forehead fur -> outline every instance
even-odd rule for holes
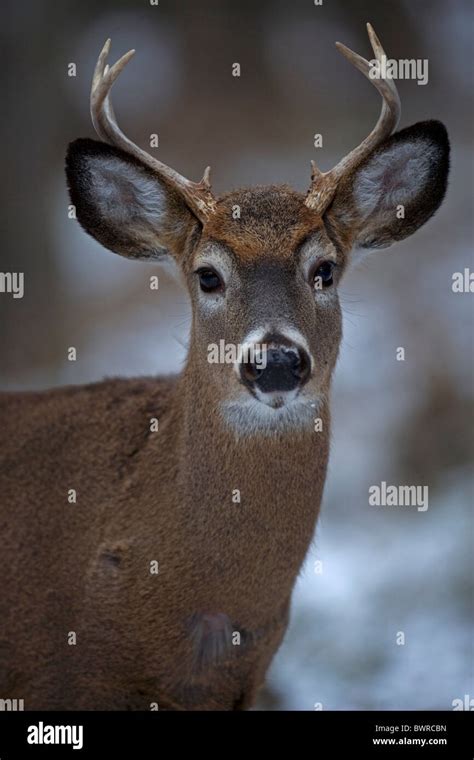
[[[239,257],[249,261],[267,255],[274,257],[285,258],[291,257],[297,245],[301,243],[309,233],[321,227],[321,219],[315,212],[304,205],[305,196],[286,186],[258,186],[253,188],[237,190],[227,194],[219,199],[216,212],[204,228],[204,237],[221,242],[238,253]]]

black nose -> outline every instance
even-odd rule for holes
[[[255,360],[242,363],[240,370],[242,379],[245,384],[257,387],[261,392],[277,392],[290,391],[303,384],[308,380],[311,366],[310,359],[306,351],[299,347],[288,345],[271,345]]]

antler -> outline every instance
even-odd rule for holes
[[[92,121],[96,132],[100,139],[125,151],[145,164],[170,186],[176,189],[182,195],[198,218],[204,223],[214,213],[216,202],[211,192],[210,177],[210,167],[206,168],[202,180],[198,183],[192,182],[141,149],[124,135],[117,124],[110,98],[110,91],[114,83],[133,55],[135,51],[131,50],[121,57],[111,68],[105,63],[110,49],[111,40],[108,38],[99,56],[93,76],[90,100],[90,108]]]
[[[370,78],[371,66],[369,62],[337,41],[336,43],[338,50],[360,71],[364,74],[380,93],[383,99],[382,109],[376,125],[372,131],[358,147],[353,150],[346,156],[330,171],[323,173],[317,167],[314,161],[311,162],[312,168],[311,185],[305,200],[305,205],[322,215],[332,200],[341,179],[352,171],[380,144],[393,133],[399,121],[401,110],[401,105],[397,89],[392,79],[376,78]],[[377,61],[381,62],[386,56],[381,44],[371,25],[367,23],[367,30],[374,54]]]

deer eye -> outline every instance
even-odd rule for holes
[[[335,265],[332,261],[325,261],[316,266],[313,270],[311,276],[311,285],[315,287],[328,287],[333,284],[333,277]]]
[[[209,268],[200,268],[196,273],[198,276],[201,290],[205,292],[214,292],[219,290],[223,290],[223,283],[221,279],[217,273],[213,270]]]

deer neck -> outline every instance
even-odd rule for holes
[[[327,402],[322,402],[314,416],[321,419],[322,431],[315,432],[313,424],[308,430],[295,432],[287,430],[274,435],[238,436],[223,420],[210,383],[206,382],[198,368],[189,363],[179,385],[181,416],[179,451],[180,491],[186,524],[202,562],[214,561],[221,583],[223,578],[236,596],[247,594],[249,583],[255,591],[255,606],[262,610],[262,595],[272,610],[277,601],[288,597],[313,535],[324,484],[328,454],[329,414]]]

